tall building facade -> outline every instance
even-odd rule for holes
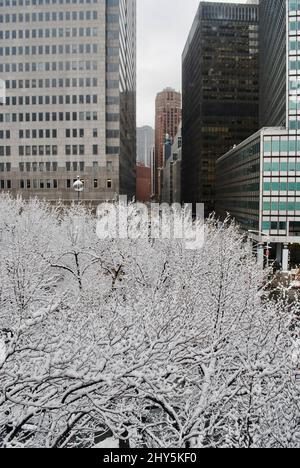
[[[207,214],[215,209],[215,170],[216,160],[228,150],[242,141],[259,128],[259,78],[258,7],[257,2],[250,4],[237,4],[202,2],[201,1],[182,56],[182,72],[183,94],[182,132],[183,146],[182,161],[183,201],[189,203],[205,203]]]
[[[284,271],[288,270],[290,258],[292,263],[299,264],[300,260],[299,244],[300,240],[300,80],[300,19],[300,1],[290,0],[282,0],[275,3],[274,0],[263,0],[263,8],[269,11],[275,6],[278,10],[274,12],[274,17],[281,18],[282,25],[278,25],[278,29],[284,28],[286,49],[284,56],[286,89],[284,94],[285,108],[284,125],[277,127],[265,127],[219,159],[217,163],[217,214],[223,218],[229,212],[244,229],[256,231],[250,235],[259,243],[259,259],[263,260],[264,245],[272,244],[274,252]],[[273,36],[272,22],[270,22],[268,28],[263,34],[267,36],[268,32],[275,40],[267,42],[269,49],[265,51],[274,62],[265,64],[272,72],[268,82],[276,81],[282,72],[275,65],[277,61],[277,37]],[[269,94],[269,111],[282,108],[282,104],[279,105],[277,87],[273,95]],[[273,115],[266,114],[266,120],[272,121]]]
[[[164,144],[167,133],[172,139],[176,136],[181,119],[181,93],[177,92],[171,88],[167,88],[157,94],[155,106],[155,194],[158,199],[161,199],[162,191],[162,173],[164,166]]]
[[[262,0],[259,5],[260,43],[260,127],[273,126],[286,126],[286,88],[287,84],[286,75],[286,48],[287,44],[286,37],[286,13],[285,0]]]
[[[146,167],[151,167],[151,152],[155,142],[155,133],[154,129],[150,126],[137,127],[137,163],[145,166]]]
[[[0,0],[0,80],[5,81],[6,99],[0,114],[0,188],[27,197],[36,196],[50,200],[71,201],[74,197],[73,182],[79,175],[84,184],[83,199],[91,203],[112,199],[118,194],[135,195],[136,129],[135,109],[136,89],[136,0]]]

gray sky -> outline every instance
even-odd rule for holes
[[[137,122],[138,126],[145,125],[154,126],[155,97],[158,92],[169,85],[177,90],[181,91],[181,55],[199,4],[199,0],[137,0],[138,43],[137,58],[138,62],[137,69]],[[236,0],[223,0],[229,3]],[[244,4],[245,0],[240,0]]]

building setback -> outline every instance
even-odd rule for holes
[[[162,172],[165,163],[164,158],[164,150],[165,136],[168,134],[172,140],[176,136],[181,119],[181,94],[173,89],[171,88],[167,88],[157,94],[155,106],[155,194],[157,199],[161,200],[162,190]]]
[[[182,64],[183,97],[182,134],[183,145],[182,162],[183,201],[187,203],[204,202],[207,214],[215,209],[215,165],[218,158],[232,147],[245,139],[258,129],[259,112],[258,107],[259,86],[258,43],[258,4],[236,4],[201,2],[199,7],[183,53]]]
[[[6,84],[6,103],[1,107],[0,122],[0,188],[25,197],[37,196],[52,201],[58,200],[69,201],[74,198],[73,183],[78,175],[84,183],[83,199],[92,204],[105,200],[114,199],[117,194],[126,194],[131,197],[135,194],[136,132],[135,104],[136,98],[136,0],[0,0],[0,78]]]
[[[300,54],[300,23],[298,15],[300,8],[300,1],[290,0],[282,0],[275,3],[274,0],[263,0],[262,5],[263,9],[270,12],[272,8],[276,8],[272,15],[276,25],[279,18],[282,23],[276,26],[279,31],[284,26],[286,49],[277,49],[277,36],[273,36],[273,23],[267,19],[268,29],[263,33],[266,37],[270,34],[274,41],[267,40],[269,50],[264,51],[270,62],[265,65],[274,74],[267,78],[269,82],[287,83],[284,97],[286,113],[282,118],[286,125],[278,127],[265,127],[220,158],[217,163],[217,214],[223,218],[228,213],[237,220],[243,229],[252,231],[251,236],[259,243],[258,256],[259,261],[263,262],[264,245],[272,244],[272,251],[285,272],[289,269],[289,257],[292,263],[299,263],[300,219]],[[270,110],[283,109],[280,92],[278,101],[278,88],[276,87],[273,95],[269,93],[268,104],[265,108]],[[280,63],[286,63],[284,79],[280,78],[282,72],[272,62],[277,63],[280,51]],[[266,121],[273,121],[273,115],[268,116],[266,111]],[[262,77],[267,75],[262,71]],[[277,115],[283,114],[281,110]]]

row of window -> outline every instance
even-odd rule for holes
[[[58,162],[19,162],[19,172],[57,172],[58,168]],[[75,162],[66,162],[66,169],[69,173],[69,171],[78,171],[83,172],[85,167],[85,162],[79,162],[73,161]],[[0,162],[0,172],[11,172],[11,163],[5,162],[6,163]],[[111,161],[107,161],[106,166],[106,171],[112,171],[113,165]],[[98,169],[99,165],[98,161],[93,161],[93,169]]]
[[[206,20],[224,20],[229,21],[234,20],[245,21],[249,22],[250,21],[257,22],[258,18],[258,10],[257,6],[247,5],[233,5],[219,4],[215,5],[208,2],[204,4],[203,11],[203,18]]]
[[[10,139],[10,130],[5,130],[7,131],[1,130],[0,131],[0,139]]]
[[[41,179],[39,180],[35,179],[31,181],[30,179],[25,180],[21,178],[20,183],[20,189],[32,189],[30,188],[37,189],[57,189],[58,187],[58,181],[55,179]]]
[[[295,18],[297,17],[293,17],[292,19],[291,17],[289,23],[290,27],[290,31],[293,32],[300,30],[300,21]]]
[[[66,145],[65,148],[65,153],[67,156],[74,155],[84,155],[85,153],[85,146],[83,145]],[[98,154],[98,145],[93,145],[93,154],[96,155]],[[96,148],[96,152],[94,152],[94,148]]]
[[[58,162],[19,162],[19,172],[57,172],[58,168]],[[85,161],[75,162],[66,162],[65,167],[68,172],[72,171],[77,172],[77,171],[82,172],[85,170]],[[0,172],[11,172],[11,163],[0,163]],[[107,161],[106,166],[107,171],[112,171],[113,167],[111,161]],[[93,161],[93,169],[98,169],[99,165],[98,161]]]
[[[11,170],[11,163],[1,163],[0,161],[0,172],[10,172]]]
[[[23,96],[15,97],[17,96],[10,97],[6,96],[6,105],[18,106],[29,105],[63,105],[86,104],[98,104],[98,95],[59,95],[61,96],[53,95],[47,95],[45,96]]]
[[[58,189],[58,183],[57,179],[21,179],[19,182],[20,189]],[[66,188],[73,188],[73,183],[78,179],[66,179]],[[108,179],[106,182],[106,189],[112,189],[112,180]],[[93,179],[93,188],[99,188],[99,183],[98,179]],[[4,180],[3,188],[11,188],[11,181],[6,181],[8,187],[5,187],[5,182]],[[0,188],[2,188],[1,184],[0,180]]]
[[[297,113],[300,111],[300,96],[291,96],[289,99],[289,110],[292,111],[297,111],[292,113],[294,114]]]
[[[0,178],[0,190],[4,190],[8,189],[8,190],[12,188],[11,180],[1,180]]]
[[[291,71],[296,71],[300,70],[300,60],[297,60],[295,57],[295,60],[290,59],[290,66],[289,64],[290,70]]]
[[[57,146],[50,147],[49,145],[45,146],[33,146],[19,146],[19,156],[25,156],[23,155],[29,156],[34,155],[32,156],[41,155],[50,155],[57,156]],[[85,155],[85,145],[65,145],[65,153],[67,156],[74,155],[72,156],[81,155]],[[106,154],[111,155],[118,155],[120,151],[120,147],[106,146]],[[98,145],[92,145],[92,155],[97,156],[99,153]]]
[[[98,95],[51,95],[53,96],[47,95],[45,96],[18,96],[6,97],[6,101],[5,103],[8,107],[9,105],[13,106],[34,105],[63,105],[86,104],[98,104]],[[111,97],[107,96],[106,101],[106,105],[119,105],[119,97]]]
[[[50,156],[57,156],[58,152],[58,148],[57,145],[35,145],[31,146],[19,146],[19,156],[41,156],[45,155]]]
[[[58,145],[29,145],[27,146],[19,146],[18,149],[19,156],[42,156],[46,155],[51,156],[58,156]],[[74,155],[85,155],[85,145],[65,145],[65,153],[67,156]],[[118,155],[120,151],[119,147],[110,146],[106,146],[106,154],[111,155]],[[11,146],[0,146],[0,156],[11,156]],[[98,145],[92,145],[92,155],[98,155],[99,151]]]
[[[280,201],[268,202],[264,201],[263,206],[263,210],[266,211],[283,211],[285,212],[290,211],[288,212],[300,211],[300,202],[296,201],[292,200],[294,201]]]
[[[96,37],[100,35],[100,30],[96,27],[88,27],[84,28],[83,27],[79,28],[44,28],[36,29],[12,30],[0,30],[0,40],[9,39],[22,39],[53,38],[57,38],[82,37]]]
[[[84,162],[66,162],[66,171],[69,172],[71,171],[76,172],[76,171],[83,172],[84,170]]]
[[[76,60],[74,61],[46,62],[36,62],[19,64],[17,65],[22,65],[19,70],[23,72],[34,72],[57,71],[84,71],[97,70],[98,66],[97,61],[92,61],[90,60],[86,61]],[[6,72],[9,73],[13,71],[10,63],[4,64],[0,64],[0,73]]]
[[[276,222],[264,221],[263,224],[263,231],[286,231],[287,223],[285,222]]]
[[[6,90],[11,89],[23,88],[27,89],[32,88],[67,88],[74,87],[72,88],[81,87],[98,87],[98,82],[97,78],[60,78],[58,79],[43,79],[21,80],[6,80],[5,83]]]
[[[24,130],[22,128],[19,132],[19,138],[21,139],[52,138],[57,139],[57,129],[51,129],[53,130],[47,129],[28,129]],[[85,130],[81,128],[82,129],[66,129],[65,134],[66,138],[83,138],[85,134]],[[113,130],[107,130],[107,136],[109,139],[110,135],[116,135],[115,138],[119,137],[119,131]],[[0,130],[0,140],[6,133],[6,138],[10,138],[10,130],[4,131]],[[98,137],[98,129],[93,129],[92,134],[94,139]]]
[[[79,4],[94,4],[98,3],[98,0],[0,0],[0,7],[9,7],[28,6],[47,5],[51,5]],[[119,0],[112,0],[116,5]],[[111,0],[107,0],[110,5],[111,1]]]
[[[25,163],[21,162],[19,164],[19,171],[22,172],[57,172],[58,165],[57,162],[29,162]]]
[[[72,44],[50,45],[39,45],[12,47],[0,47],[0,56],[31,55],[53,55],[68,54],[66,55],[75,54],[98,54],[98,48],[97,44],[87,44]]]
[[[32,129],[28,130],[19,130],[19,138],[22,139],[26,139],[33,138],[31,139],[41,138],[39,139],[47,138],[51,138],[56,139],[57,137],[57,130],[55,129],[49,130],[51,129],[38,129],[40,130],[35,129]]]
[[[300,121],[296,120],[290,119],[289,124],[289,129],[293,131],[300,130]]]
[[[92,112],[88,111],[86,112],[58,112],[34,113],[18,114],[14,113],[10,114],[0,114],[0,122],[12,123],[19,122],[40,122],[47,121],[45,122],[64,121],[98,121],[98,115],[96,111]],[[119,114],[107,114],[107,121],[117,121],[119,117]]]
[[[11,147],[9,146],[0,146],[0,156],[10,156],[11,154]]]
[[[300,0],[289,0],[289,11],[295,11],[300,10]]]
[[[264,165],[264,171],[267,172],[300,172],[300,162],[290,161],[281,162],[277,162],[273,161],[274,162],[265,162]]]
[[[296,79],[293,77],[294,78],[290,78],[289,83],[289,87],[291,91],[298,91],[296,90],[300,89],[300,79]]]
[[[29,30],[11,30],[8,30],[4,31],[0,31],[0,38],[4,40],[4,39],[8,39],[12,40],[17,39],[21,39],[25,38],[30,39],[30,34]],[[118,40],[119,38],[119,31],[117,30],[106,30],[106,39],[109,40]],[[73,46],[71,45],[66,44],[65,49],[66,50],[71,50]],[[67,37],[71,37],[68,29],[66,32]],[[57,38],[57,34],[55,30],[54,29],[53,34]],[[74,37],[77,37],[77,34],[74,30]],[[31,46],[34,47],[36,51],[38,49],[34,46]],[[48,31],[46,34],[50,34]],[[54,46],[57,47],[62,47],[60,46]],[[62,53],[64,52],[60,52],[58,53]],[[35,34],[36,36],[36,33],[32,33]],[[71,49],[68,48],[71,47]],[[46,47],[45,50],[47,50]]]
[[[0,23],[21,23],[23,22],[28,23],[35,22],[74,21],[83,21],[98,20],[98,12],[94,10],[82,10],[80,11],[62,11],[42,12],[22,13],[0,14]]]
[[[290,191],[299,191],[300,193],[300,182],[264,182],[263,186],[264,190],[264,191],[269,192]]]
[[[290,50],[293,51],[300,50],[300,41],[295,39],[293,39],[289,41]]]
[[[35,156],[40,155],[38,156],[49,155],[56,156],[58,153],[58,149],[57,145],[35,145],[29,146],[19,146],[19,156]],[[65,145],[65,153],[67,156],[74,155],[74,156],[79,155],[85,155],[85,145]],[[107,146],[106,149],[106,154],[119,154],[119,147],[115,147]],[[98,155],[99,153],[98,145],[92,145],[92,155]],[[4,147],[2,147],[3,151],[4,153]],[[10,148],[9,146],[5,148]]]
[[[294,139],[288,139],[290,140],[284,139],[274,138],[269,140],[265,139],[264,146],[264,152],[267,153],[296,153],[300,152],[300,140]]]
[[[21,190],[30,189],[58,189],[58,183],[57,179],[32,179],[34,180],[26,179],[21,179],[19,182],[19,186]],[[12,184],[11,180],[0,180],[0,190],[9,190],[12,188]],[[66,188],[73,188],[73,183],[78,179],[66,179]],[[106,182],[106,189],[112,189],[113,185],[112,180],[108,179]],[[98,179],[93,179],[93,188],[99,188],[99,183]]]
[[[66,129],[65,132],[66,138],[83,138],[85,134],[85,133],[84,129]],[[98,132],[97,129],[93,129],[93,137],[97,137],[98,136]]]
[[[69,188],[73,188],[74,181],[75,183],[77,179],[67,179],[66,183],[66,187]],[[105,184],[106,188],[107,189],[111,189],[113,188],[113,184],[111,179],[107,179]],[[99,186],[99,180],[97,179],[93,179],[93,188],[98,188]]]

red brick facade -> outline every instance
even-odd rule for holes
[[[136,172],[136,197],[138,202],[149,202],[151,198],[151,168],[143,166],[144,165],[137,165]]]

